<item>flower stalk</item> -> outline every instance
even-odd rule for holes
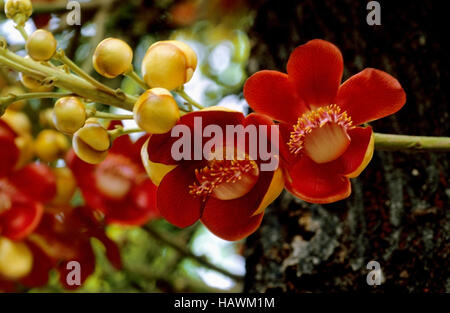
[[[374,133],[375,139],[375,149],[379,150],[392,151],[425,151],[446,152],[450,152],[450,137],[442,137],[420,136],[398,135],[390,134]]]

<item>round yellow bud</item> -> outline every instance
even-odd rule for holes
[[[72,142],[73,147],[74,151],[79,158],[88,163],[93,164],[98,164],[106,158],[108,151],[111,145],[110,137],[106,129],[101,126],[97,121],[89,119],[86,123],[84,127],[80,128],[74,135]]]
[[[151,87],[160,87],[172,90],[180,87],[191,79],[196,68],[197,64],[197,57],[193,49],[185,43],[178,41],[170,40],[157,42],[150,46],[145,55],[142,62],[141,69],[144,81]]]
[[[12,280],[16,280],[24,277],[30,273],[32,269],[33,261],[33,256],[30,250],[26,244],[22,242],[15,242],[8,239],[4,237],[0,237],[0,275],[8,279]]]
[[[28,117],[25,113],[18,111],[7,109],[1,118],[2,119],[18,134],[21,135],[26,134],[30,134],[31,130],[31,123]]]
[[[30,134],[24,134],[15,138],[15,143],[18,148],[20,152],[19,157],[19,159],[16,164],[15,168],[18,169],[22,168],[24,166],[30,162],[34,155],[34,151],[33,138]]]
[[[2,89],[0,93],[2,97],[6,97],[10,94],[19,95],[24,93],[25,92],[23,88],[19,86],[15,85],[11,86],[7,86]],[[26,103],[26,100],[19,100],[12,103],[7,107],[10,109],[16,111],[18,111],[22,109]]]
[[[42,127],[47,128],[56,128],[53,122],[53,108],[46,108],[48,109],[41,110],[39,113],[39,123]]]
[[[70,169],[66,167],[62,167],[60,168],[53,168],[52,171],[54,173],[56,180],[57,191],[56,195],[52,200],[50,204],[58,206],[63,205],[69,204],[75,192],[77,185],[74,177]]]
[[[64,97],[57,100],[54,106],[53,113],[53,123],[58,130],[64,133],[71,134],[75,133],[78,130],[85,124],[86,118],[86,112],[85,107],[82,101],[77,97],[69,96],[71,97]]]
[[[31,16],[32,12],[32,5],[30,0],[7,0],[4,5],[5,14],[7,18],[14,20],[17,24],[19,24],[23,25],[27,19]]]
[[[93,55],[93,66],[98,73],[103,76],[108,78],[112,78],[125,73],[132,69],[133,51],[127,43],[119,39],[113,38],[107,38],[100,42],[97,46]]]
[[[55,130],[49,129],[45,129],[40,132],[37,137],[34,143],[34,147],[35,153],[42,161],[47,162],[52,162],[64,157],[65,152],[69,149],[69,143],[67,137],[61,133]]]
[[[25,46],[29,56],[33,59],[37,61],[46,61],[50,59],[54,55],[57,46],[57,42],[52,33],[46,30],[38,29],[30,35],[27,41]]]
[[[140,128],[151,134],[160,134],[168,132],[177,122],[180,118],[180,114],[178,106],[174,98],[168,90],[161,88],[154,88],[146,91],[140,96],[134,106],[133,112],[134,114],[134,119]]]

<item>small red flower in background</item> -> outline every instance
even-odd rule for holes
[[[4,121],[0,120],[0,229],[0,236],[4,236],[13,240],[18,240],[22,239],[32,232],[39,222],[43,211],[43,205],[51,200],[56,195],[56,189],[55,178],[49,167],[43,164],[33,163],[27,165],[20,169],[15,168],[19,158],[19,151],[14,142],[16,135]]]
[[[179,227],[187,227],[199,220],[213,233],[224,240],[239,240],[253,233],[260,225],[266,206],[278,196],[283,187],[281,170],[271,171],[259,171],[260,160],[247,158],[239,160],[220,157],[214,157],[207,161],[204,156],[198,161],[193,156],[188,160],[174,161],[171,152],[172,146],[179,138],[171,136],[171,132],[151,136],[148,143],[148,158],[152,162],[176,166],[162,178],[157,190],[157,204],[161,215],[171,223]],[[214,111],[199,111],[183,115],[177,125],[185,125],[190,129],[191,143],[195,142],[194,137],[199,137],[203,135],[203,129],[210,125],[220,126],[224,135],[226,126],[246,125],[273,125],[272,121],[263,115],[253,114],[246,117],[240,112]],[[215,147],[215,153],[225,153],[231,139],[224,136],[222,147]],[[196,117],[202,117],[202,134],[199,135],[193,123]],[[194,154],[195,148],[202,152],[209,137],[203,137],[201,148],[192,146],[191,153]],[[248,147],[234,147],[235,151],[243,152],[248,156]],[[266,139],[269,147],[271,142],[270,133]]]
[[[388,74],[379,70],[368,68],[353,76],[340,85],[343,69],[343,58],[338,48],[329,42],[316,39],[298,47],[290,56],[287,66],[287,74],[265,70],[256,73],[248,79],[244,87],[244,95],[251,108],[257,112],[265,114],[280,122],[280,130],[283,143],[280,148],[282,154],[286,188],[293,194],[306,201],[317,203],[328,203],[340,200],[350,196],[351,186],[349,179],[358,176],[372,158],[374,144],[372,127],[356,127],[364,123],[378,119],[397,112],[405,103],[406,95],[399,82]]]
[[[47,207],[38,226],[33,233],[20,243],[26,245],[27,249],[32,256],[32,265],[28,273],[24,276],[14,280],[7,277],[2,277],[0,272],[0,290],[7,291],[15,291],[17,282],[28,287],[39,287],[47,284],[50,270],[55,267],[58,271],[61,284],[67,289],[75,289],[80,287],[95,270],[96,259],[91,244],[91,238],[96,238],[102,242],[106,250],[106,255],[111,263],[115,268],[120,269],[121,265],[120,253],[116,244],[105,235],[104,228],[94,216],[92,209],[85,207]],[[73,261],[79,262],[80,268],[80,285],[74,284],[69,284],[67,279],[73,268],[67,268],[67,264]],[[16,252],[17,261],[24,257],[23,250],[21,255]]]
[[[29,237],[28,242],[33,246],[41,250],[40,258],[35,260],[33,269],[30,275],[21,281],[28,286],[44,285],[48,278],[48,273],[49,269],[55,267],[58,271],[60,275],[60,282],[67,289],[75,289],[79,287],[78,285],[69,285],[67,282],[67,276],[71,272],[72,268],[67,269],[67,264],[72,261],[77,261],[80,265],[81,285],[94,272],[96,261],[90,238],[96,238],[102,242],[106,249],[106,255],[113,266],[119,270],[121,267],[121,262],[120,253],[117,245],[105,235],[104,228],[94,216],[94,211],[88,207],[66,207],[50,211],[50,209],[45,212],[39,225],[35,231]]]
[[[140,156],[140,150],[143,143],[147,138],[145,137],[140,138],[137,142],[133,143],[128,135],[119,137],[115,140],[105,160],[97,165],[92,165],[85,162],[78,158],[73,151],[68,152],[67,163],[73,173],[81,190],[86,203],[92,208],[104,212],[106,223],[116,223],[126,225],[140,225],[144,224],[151,219],[160,216],[156,206],[156,187],[148,177],[142,164]],[[118,124],[114,124],[109,128],[113,127]]]

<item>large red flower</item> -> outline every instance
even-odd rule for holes
[[[147,176],[140,158],[140,151],[142,144],[147,138],[144,137],[133,143],[128,135],[119,137],[115,140],[105,160],[99,164],[95,165],[88,164],[77,157],[73,151],[69,152],[67,158],[67,165],[71,168],[87,204],[94,209],[99,210],[105,214],[106,223],[115,223],[127,225],[141,225],[153,218],[160,216],[156,207],[156,187]]]
[[[398,81],[388,74],[379,70],[368,68],[355,75],[340,85],[343,69],[343,58],[338,48],[329,42],[316,39],[298,47],[290,56],[287,66],[287,74],[265,70],[256,73],[248,79],[244,87],[244,95],[251,108],[257,112],[263,113],[280,122],[280,127],[283,144],[281,148],[286,187],[293,194],[307,201],[317,203],[329,203],[348,197],[351,192],[350,178],[358,176],[372,158],[374,141],[371,127],[356,127],[360,125],[393,114],[403,106],[406,100],[405,92]]]
[[[45,165],[37,163],[32,163],[27,165],[20,169],[16,169],[16,164],[19,159],[19,150],[15,144],[16,134],[4,121],[0,120],[0,236],[4,236],[13,240],[18,240],[22,239],[32,232],[39,222],[43,211],[43,205],[51,200],[56,195],[56,188],[55,179],[49,167]]]
[[[176,161],[172,155],[172,149],[180,137],[172,137],[170,132],[158,135],[152,135],[148,143],[148,157],[151,162],[161,163],[176,166],[162,178],[157,191],[157,204],[161,214],[165,218],[171,223],[179,227],[187,227],[200,219],[205,226],[214,234],[226,240],[238,240],[251,234],[260,226],[265,207],[277,197],[283,188],[283,183],[281,170],[262,171],[260,166],[262,162],[259,158],[250,157],[248,144],[239,144],[237,139],[226,135],[226,126],[244,126],[253,125],[257,127],[261,125],[270,126],[274,123],[264,115],[252,114],[246,117],[241,112],[217,111],[199,111],[184,115],[177,124],[188,129],[189,133],[186,137],[190,143],[190,157]],[[203,132],[209,126],[219,127],[224,135],[211,150],[214,154],[206,159],[203,153],[205,147],[213,136],[209,136]],[[268,148],[272,143],[269,129],[265,134],[258,132],[256,142],[266,141]],[[242,153],[242,157],[238,158],[223,157],[230,151]],[[200,117],[203,124],[199,127],[194,121]]]

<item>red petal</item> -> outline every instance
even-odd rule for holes
[[[57,268],[60,275],[60,283],[67,289],[73,290],[79,288],[85,281],[95,270],[95,265],[96,261],[94,253],[89,240],[87,240],[83,246],[77,247],[78,251],[77,256],[70,260],[65,260],[59,264]],[[75,269],[71,266],[67,267],[69,263],[73,261],[79,262],[80,268],[80,285],[68,285],[68,278],[74,278],[71,272]]]
[[[337,93],[341,79],[343,70],[343,58],[339,49],[334,45],[329,42],[318,39],[310,41],[294,50],[289,59],[287,66],[287,70],[289,77],[296,89],[297,94],[310,106],[316,107],[331,104]]]
[[[365,160],[367,150],[372,148],[370,145],[373,132],[372,133],[372,128],[369,126],[364,128],[360,127],[357,127],[348,131],[351,141],[349,146],[342,156],[341,156],[336,160],[329,163],[330,167],[333,167],[337,173],[344,175],[348,175],[355,172],[362,164]]]
[[[343,83],[340,88],[335,102],[344,110],[347,112],[352,119],[354,125],[358,125],[390,115],[396,112],[405,104],[406,98],[406,94],[398,81],[390,75],[382,71],[374,69],[368,68],[353,76]]]
[[[31,201],[27,203],[13,203],[13,207],[8,210],[0,216],[0,223],[1,235],[9,238],[13,240],[19,240],[24,238],[30,234],[38,225],[43,213],[43,206],[35,202]]]
[[[20,190],[33,199],[40,202],[45,203],[51,200],[56,194],[56,180],[54,175],[49,167],[43,164],[36,163],[32,163],[15,172],[10,179],[11,183],[15,185]]]
[[[245,116],[239,112],[217,111],[211,110],[209,111],[198,111],[183,115],[176,125],[186,125],[190,131],[190,136],[186,139],[190,138],[191,146],[191,160],[194,160],[194,135],[199,136],[198,134],[194,134],[194,121],[195,117],[202,117],[202,127],[201,132],[208,125],[216,125],[220,127],[224,130],[223,133],[225,134],[226,125],[235,125],[242,124]],[[155,134],[151,136],[148,145],[149,160],[153,162],[169,165],[173,165],[179,163],[172,158],[171,151],[173,143],[181,139],[178,137],[172,137],[170,132],[163,134]],[[204,137],[203,144],[209,139]]]
[[[328,164],[318,164],[312,161],[311,159],[304,155],[296,163],[289,165],[285,168],[286,189],[299,198],[308,202],[317,203],[331,203],[345,198],[349,196],[351,192],[351,185],[349,179],[340,175],[335,172],[331,171]]]
[[[53,262],[38,246],[31,242],[27,240],[27,245],[28,245],[33,255],[33,266],[31,272],[25,278],[21,279],[21,283],[22,283],[28,287],[38,287],[43,286],[48,283],[49,273],[50,269],[54,266]]]
[[[159,216],[159,212],[156,205],[156,197],[157,187],[152,183],[150,179],[147,179],[139,185],[134,187],[128,197],[123,200],[118,201],[111,200],[109,201],[105,200],[104,207],[105,218],[108,224],[113,223],[125,225],[142,225]]]
[[[196,181],[195,168],[200,167],[201,166],[200,162],[189,162],[192,164],[183,163],[178,166],[167,174],[162,180],[158,188],[157,195],[157,206],[162,216],[171,223],[181,228],[189,226],[196,222],[200,218],[204,201],[199,197],[195,197],[189,193],[189,188],[187,187]]]
[[[248,236],[254,232],[259,226],[263,217],[264,213],[253,215],[258,208],[267,191],[273,176],[273,172],[261,172],[260,177],[257,183],[251,191],[241,198],[230,200],[220,200],[212,197],[207,200],[203,214],[201,218],[202,223],[213,233],[217,236],[223,239],[232,241],[239,240]]]
[[[275,125],[273,121],[266,115],[255,113],[251,113],[246,118],[244,122],[244,127],[251,125],[256,126],[257,132],[257,138],[250,138],[247,134],[245,142],[246,146],[245,149],[246,153],[260,165],[265,163],[265,170],[275,171],[279,167],[280,151],[280,134],[278,125]],[[253,156],[250,150],[251,144],[255,144],[257,155]]]
[[[266,114],[275,120],[293,124],[297,121],[298,117],[302,115],[306,110],[304,103],[298,96],[291,83],[290,83],[286,74],[275,71],[264,70],[256,73],[247,80],[244,86],[244,95],[250,107],[256,112]]]
[[[15,144],[15,139],[16,135],[12,129],[2,120],[0,120],[0,178],[6,176],[12,172],[19,158],[19,150]]]

